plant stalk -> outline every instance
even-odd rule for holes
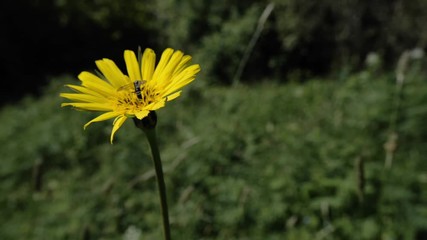
[[[171,240],[168,210],[166,192],[166,190],[163,173],[162,166],[159,149],[157,144],[156,133],[155,128],[149,128],[151,129],[144,128],[143,130],[147,137],[151,150],[156,174],[157,184],[159,192],[160,203],[161,207],[161,211],[163,222],[163,231],[165,240]]]

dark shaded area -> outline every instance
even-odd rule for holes
[[[37,94],[40,87],[45,85],[49,77],[67,73],[76,76],[80,71],[96,69],[94,60],[105,57],[111,58],[123,68],[123,49],[135,49],[139,46],[152,48],[158,51],[170,46],[188,52],[201,64],[204,81],[226,85],[230,84],[258,23],[259,18],[269,1],[262,0],[240,1],[201,1],[195,0],[177,1],[132,0],[122,1],[109,0],[97,1],[71,0],[16,0],[0,2],[0,28],[3,34],[0,39],[2,84],[0,103],[12,102],[29,93]],[[262,33],[256,44],[244,69],[240,81],[245,83],[268,79],[284,83],[290,79],[301,81],[314,77],[323,77],[338,72],[344,68],[356,72],[364,68],[366,56],[373,51],[382,61],[379,70],[389,71],[395,68],[397,60],[403,51],[417,47],[423,50],[427,44],[427,30],[424,26],[427,21],[427,0],[414,0],[409,3],[404,0],[351,0],[338,2],[331,0],[308,1],[290,0],[274,0],[275,8],[263,27]]]
[[[0,38],[0,69],[2,73],[2,85],[0,95],[1,104],[17,100],[27,94],[38,94],[41,87],[46,84],[49,76],[69,73],[76,76],[81,71],[95,69],[95,60],[104,57],[115,59],[123,59],[123,50],[143,45],[155,46],[155,42],[148,42],[154,39],[145,37],[151,33],[140,29],[136,32],[136,26],[130,22],[124,23],[124,19],[117,19],[106,27],[101,26],[82,13],[70,11],[68,14],[69,18],[66,23],[61,23],[60,15],[52,0],[42,1],[31,1],[20,0],[16,1],[1,1],[0,6],[0,27],[3,37]],[[111,35],[120,28],[120,37],[116,39]],[[118,60],[116,64],[123,64]]]

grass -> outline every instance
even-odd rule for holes
[[[157,113],[159,118],[158,132],[169,202],[172,233],[174,239],[294,239],[412,239],[425,237],[427,233],[427,164],[424,157],[427,153],[425,120],[427,113],[427,84],[423,78],[415,74],[409,76],[403,95],[402,108],[397,126],[398,146],[391,168],[384,168],[385,154],[384,145],[390,133],[390,119],[394,112],[395,85],[392,77],[368,72],[363,72],[340,79],[327,79],[312,80],[304,84],[291,83],[287,84],[260,83],[252,86],[224,87],[209,87],[196,84],[185,92],[182,97]],[[84,132],[81,126],[95,115],[59,108],[61,100],[58,96],[63,84],[72,80],[64,77],[55,79],[44,95],[39,98],[28,98],[17,104],[3,108],[0,113],[0,134],[2,161],[0,172],[0,202],[2,206],[0,222],[0,235],[2,239],[136,239],[161,239],[160,211],[148,145],[140,131],[129,120],[117,133],[114,145],[109,144],[110,122],[93,124]]]

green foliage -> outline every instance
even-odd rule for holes
[[[292,69],[305,69],[314,73],[328,72],[335,67],[340,69],[343,62],[350,62],[356,66],[361,66],[369,52],[378,52],[383,57],[388,68],[394,68],[395,60],[405,50],[417,47],[425,47],[427,43],[427,31],[421,23],[427,21],[425,12],[427,2],[423,0],[416,0],[409,3],[403,0],[390,1],[386,0],[370,1],[351,0],[338,2],[331,0],[309,1],[287,0],[275,0],[277,7],[275,11],[276,23],[276,30],[280,37],[280,40],[286,54],[286,67]]]
[[[188,88],[181,98],[158,112],[159,120],[158,130],[161,153],[163,158],[173,237],[178,239],[412,239],[426,237],[427,228],[427,180],[426,145],[427,83],[419,68],[413,68],[407,75],[397,127],[398,145],[391,168],[384,167],[385,155],[383,146],[390,133],[390,118],[395,112],[395,83],[392,76],[367,71],[334,80],[312,80],[305,84],[260,84],[235,88],[215,87],[202,87],[196,90]],[[0,150],[2,157],[0,172],[0,235],[2,239],[123,239],[161,239],[160,213],[156,185],[148,145],[143,134],[129,121],[117,132],[114,145],[109,144],[111,122],[95,123],[83,132],[82,125],[97,115],[59,108],[61,100],[58,96],[63,84],[72,80],[65,78],[57,78],[41,99],[27,98],[17,105],[3,108],[0,113]]]
[[[81,28],[83,33],[89,22],[92,26],[98,29],[106,30],[109,39],[114,41],[123,40],[132,36],[139,37],[143,35],[135,33],[136,28],[140,32],[150,35],[150,39],[145,38],[138,40],[145,42],[150,41],[154,42],[157,41],[156,36],[163,36],[160,34],[153,35],[151,31],[157,31],[159,26],[152,19],[154,15],[152,7],[152,4],[147,4],[140,1],[114,1],[108,0],[92,1],[74,0],[76,1],[64,0],[58,0],[53,2],[57,16],[60,21],[61,26],[66,27],[74,27]]]
[[[155,8],[159,10],[159,15],[158,19],[161,25],[165,26],[162,33],[166,36],[168,45],[179,48],[183,46],[194,52],[194,58],[203,63],[203,73],[205,78],[215,76],[223,83],[230,83],[245,49],[254,31],[263,6],[255,1],[250,2],[234,1],[204,1],[191,0],[187,1],[157,1]],[[209,79],[211,82],[215,79]]]
[[[249,41],[255,29],[257,17],[260,13],[259,8],[255,7],[246,10],[244,14],[239,14],[235,12],[232,12],[229,20],[223,23],[219,29],[208,34],[203,37],[201,45],[196,53],[195,58],[201,62],[206,63],[203,70],[207,73],[214,73],[221,82],[230,84],[233,77],[237,70],[239,64]],[[212,79],[207,79],[212,82]]]

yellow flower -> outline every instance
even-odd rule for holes
[[[159,62],[156,67],[156,57],[154,51],[147,48],[142,55],[142,59],[138,59],[133,51],[129,50],[124,50],[124,57],[128,75],[123,74],[113,61],[105,58],[95,62],[100,72],[96,75],[89,72],[84,71],[77,76],[81,82],[81,86],[75,85],[66,85],[76,92],[72,93],[61,93],[60,96],[73,101],[69,103],[64,103],[60,106],[72,106],[77,109],[91,111],[105,112],[84,125],[85,128],[92,123],[106,120],[114,118],[110,141],[112,143],[115,132],[120,128],[127,119],[135,117],[141,119],[147,116],[150,111],[154,111],[165,106],[165,103],[174,99],[179,96],[183,87],[193,81],[200,68],[198,64],[189,65],[192,56],[185,55],[180,51],[175,51],[169,48],[163,52]],[[137,55],[141,56],[140,49]]]

